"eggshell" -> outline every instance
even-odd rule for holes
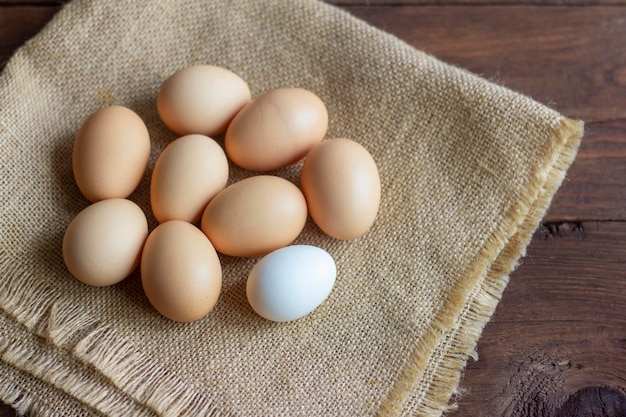
[[[144,122],[136,113],[126,107],[118,106],[109,106],[101,109],[93,113],[85,120],[76,137],[73,145],[72,162],[73,171],[76,182],[80,190],[88,200],[94,202],[105,199],[120,198],[128,197],[138,186],[147,167],[150,151],[150,139],[148,131]]]
[[[300,160],[316,145],[323,139],[328,127],[328,112],[322,100],[312,92],[299,88],[280,88],[266,92],[244,107],[235,117],[226,132],[225,141],[226,153],[233,162],[242,168],[255,171],[264,171],[276,169],[292,164]]]
[[[334,285],[336,276],[336,265],[331,256],[321,248],[305,245],[295,245],[282,248],[272,252],[264,257],[254,266],[249,275],[246,286],[246,290],[248,301],[255,312],[266,319],[278,322],[292,321],[307,315],[317,308],[329,295]]]
[[[325,141],[312,150],[307,156],[304,162],[301,175],[302,190],[306,198],[310,215],[318,226],[327,234],[337,239],[348,240],[356,238],[367,232],[374,222],[380,205],[381,187],[379,173],[373,158],[365,148],[356,142],[345,138],[339,138]]]
[[[237,112],[252,99],[250,90],[246,82],[234,72],[224,68],[208,65],[196,65],[180,69],[164,81],[157,96],[157,110],[162,120],[171,130],[180,135],[201,134],[212,136],[225,132],[228,125]]]
[[[177,220],[161,223],[151,234],[146,241],[141,262],[141,271],[142,283],[146,296],[157,311],[171,320],[182,322],[190,322],[202,318],[212,310],[218,300],[222,283],[222,271],[218,256],[210,242],[202,232],[191,224]]]
[[[131,274],[138,265],[144,243],[148,235],[148,227],[146,218],[142,210],[134,203],[125,199],[108,199],[92,204],[80,212],[71,222],[65,231],[62,247],[65,264],[72,275],[83,283],[94,286],[108,286],[119,282]]]
[[[161,223],[170,220],[182,220],[192,223],[199,221],[204,210],[209,201],[227,184],[229,170],[226,156],[219,144],[209,137],[201,135],[187,135],[176,140],[167,146],[158,158],[154,168],[151,180],[150,196],[152,209],[156,219]]]
[[[208,205],[202,216],[201,227],[219,253],[234,256],[260,256],[291,243],[303,229],[307,216],[306,202],[301,192],[294,184],[280,177],[263,175],[245,179],[229,186],[216,195]]]

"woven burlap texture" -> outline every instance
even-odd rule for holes
[[[0,396],[19,410],[37,415],[198,416],[438,416],[452,407],[461,373],[513,270],[574,158],[582,133],[582,123],[569,120],[528,98],[439,61],[329,5],[308,0],[238,0],[100,1],[76,0],[63,7],[51,23],[13,56],[0,77],[0,354]],[[156,95],[161,82],[178,68],[199,63],[223,66],[241,75],[250,85],[254,96],[275,87],[302,87],[316,92],[328,106],[330,117],[329,137],[350,137],[368,148],[380,169],[383,193],[377,221],[367,235],[352,241],[338,241],[324,235],[310,220],[296,243],[321,246],[337,260],[337,283],[327,301],[311,315],[295,322],[273,323],[256,316],[246,302],[245,280],[256,259],[222,258],[224,286],[217,307],[205,318],[189,325],[163,319],[148,303],[137,272],[123,282],[107,288],[92,288],[73,279],[64,266],[61,251],[62,234],[73,217],[89,204],[76,188],[71,169],[71,151],[75,134],[87,114],[112,103],[132,108],[145,120],[151,134],[152,150],[149,168],[138,190],[129,197],[147,213],[151,229],[157,226],[150,211],[148,193],[151,170],[160,151],[176,137],[157,117]],[[275,172],[299,186],[301,163]],[[254,175],[231,164],[230,183]]]

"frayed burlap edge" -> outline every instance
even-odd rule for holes
[[[45,339],[59,349],[65,349],[83,363],[96,369],[114,386],[143,406],[159,415],[225,416],[224,411],[213,405],[209,399],[191,389],[188,383],[139,351],[133,344],[111,327],[102,324],[55,292],[51,286],[15,268],[10,256],[4,250],[0,255],[0,270],[5,271],[0,282],[0,307],[21,325],[34,334]],[[64,374],[68,371],[61,368],[53,361],[44,361],[38,364],[37,373],[24,367],[18,368],[40,378],[45,375],[59,389],[68,393],[80,391],[81,380]],[[96,410],[108,409],[123,414],[126,410],[124,404],[116,403],[114,397],[94,395],[81,396],[80,400]],[[9,404],[16,395],[22,395],[21,390],[10,392],[4,387],[0,397]],[[11,346],[0,347],[3,352],[10,350]],[[15,351],[12,355],[21,357],[21,352]]]
[[[54,397],[62,398],[73,403],[75,409],[78,402],[82,408],[89,409],[89,414],[97,412],[112,417],[125,417],[129,415],[140,417],[155,417],[154,413],[114,386],[100,373],[78,360],[67,349],[62,349],[19,324],[8,314],[0,313],[0,381],[10,381],[19,384],[18,379],[22,381],[22,389],[28,391],[43,392],[43,396],[50,399],[46,391],[55,391]],[[68,413],[68,411],[57,406],[57,413]],[[19,373],[19,378],[12,378],[6,374]],[[30,396],[38,399],[38,394],[34,393]],[[26,382],[21,374],[27,374]],[[54,399],[53,404],[59,404]]]
[[[459,285],[433,323],[428,333],[421,339],[408,362],[377,413],[379,417],[394,417],[402,415],[407,411],[412,414],[427,417],[437,417],[448,411],[456,409],[457,405],[449,400],[459,392],[458,385],[469,357],[477,358],[475,348],[484,327],[490,319],[508,282],[509,276],[516,267],[540,222],[547,210],[556,191],[560,186],[569,167],[574,161],[583,135],[584,125],[582,121],[561,119],[547,142],[546,162],[535,170],[524,188],[525,192],[510,209],[504,221],[490,238],[465,275],[467,279]],[[417,385],[428,386],[423,397],[415,399],[418,407],[407,410],[407,404],[414,389]]]
[[[39,416],[40,415],[47,415],[51,414],[47,410],[41,403],[37,401],[36,397],[32,395],[22,387],[14,382],[11,382],[3,378],[0,382],[0,399],[7,404],[14,408],[15,412],[20,416],[25,415]]]
[[[45,404],[38,400],[38,398],[20,385],[8,380],[2,379],[0,382],[0,399],[4,402],[12,407],[18,416],[40,417],[38,416],[45,417],[55,415],[54,411],[49,409]]]

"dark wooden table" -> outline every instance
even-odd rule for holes
[[[490,416],[543,417],[588,416],[626,416],[626,198],[626,3],[616,0],[391,0],[353,0],[336,3],[363,19],[448,62],[468,69],[488,79],[524,93],[571,117],[586,120],[586,134],[579,154],[542,225],[535,235],[526,257],[513,275],[497,310],[478,344],[479,361],[469,363],[461,384],[464,393],[458,400],[459,408],[450,417]],[[4,65],[11,53],[39,30],[60,7],[60,2],[45,0],[0,0],[0,66]],[[0,417],[15,416],[10,407],[1,405]]]

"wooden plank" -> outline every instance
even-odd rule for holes
[[[606,221],[611,220],[626,220],[626,120],[615,120],[604,122],[595,122],[587,124],[585,137],[582,143],[576,160],[570,169],[562,186],[558,191],[544,220],[550,222],[594,220]]]
[[[580,224],[560,224],[541,229],[535,235],[523,264],[514,273],[494,316],[484,331],[478,347],[479,360],[469,364],[461,384],[467,391],[460,399],[460,409],[449,416],[456,417],[495,415],[504,417],[626,415],[626,326],[626,224],[622,222],[587,222]],[[604,398],[606,408],[617,407],[619,412],[612,414],[578,414],[583,404],[592,405],[600,397]]]
[[[460,66],[495,82],[525,93],[571,117],[581,118],[589,122],[626,118],[626,12],[625,7],[527,7],[523,6],[391,7],[372,7],[348,7],[350,12],[376,26],[396,35],[417,48],[432,54],[446,62]]]
[[[372,24],[396,35],[417,48],[432,54],[447,62],[465,68],[490,80],[526,94],[574,118],[581,118],[587,122],[586,135],[577,160],[572,167],[564,184],[557,194],[547,217],[547,221],[596,220],[626,220],[626,214],[626,51],[626,7],[500,7],[484,6],[430,7],[349,7],[349,11]]]

